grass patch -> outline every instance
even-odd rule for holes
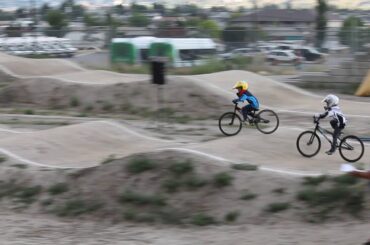
[[[84,111],[86,112],[90,112],[94,110],[94,106],[92,105],[87,105],[86,107],[85,105]]]
[[[108,112],[109,112],[113,111],[114,107],[114,105],[108,102],[104,102],[104,104],[102,106],[102,110]]]
[[[69,188],[67,183],[57,183],[53,185],[48,188],[48,191],[50,195],[58,195],[66,192],[70,189]]]
[[[120,195],[119,198],[119,202],[123,204],[124,203],[130,203],[138,205],[148,205],[161,206],[165,206],[166,204],[166,199],[162,196],[157,194],[151,195],[146,194],[142,194],[130,191],[126,191]]]
[[[216,222],[215,218],[209,215],[203,213],[199,213],[199,214],[194,215],[191,220],[191,223],[198,226],[205,226],[209,225],[216,224]]]
[[[11,166],[21,169],[25,169],[28,168],[28,165],[24,164],[14,164],[12,165]]]
[[[193,172],[194,169],[192,163],[189,161],[185,161],[183,162],[179,162],[172,164],[169,168],[170,171],[176,175],[179,176],[189,173]]]
[[[162,187],[168,192],[172,193],[177,192],[180,187],[181,187],[182,183],[180,180],[173,178],[171,178],[166,180],[162,183]]]
[[[131,173],[132,174],[138,174],[146,171],[155,169],[156,168],[156,164],[153,161],[143,157],[137,157],[130,161],[127,166],[127,171]]]
[[[46,199],[41,201],[41,205],[45,207],[49,206],[53,204],[54,200],[50,198]]]
[[[17,201],[24,203],[30,204],[36,200],[36,196],[40,194],[42,190],[42,187],[39,185],[35,186],[29,187],[21,187],[18,191],[14,193],[14,197],[17,198]]]
[[[275,213],[283,211],[289,208],[290,206],[290,204],[286,202],[280,202],[276,203],[272,203],[268,205],[265,209],[265,211],[273,213]]]
[[[95,212],[103,207],[103,204],[99,202],[88,200],[90,201],[86,201],[81,199],[77,199],[75,200],[68,200],[62,205],[53,210],[53,212],[62,217],[67,217],[65,216],[71,217],[78,216],[83,214]]]
[[[113,162],[115,159],[116,161],[115,155],[110,155],[100,163],[103,165]]]
[[[277,189],[273,189],[272,192],[278,194],[283,194],[287,191],[286,190],[285,188],[275,188]]]
[[[29,115],[34,115],[34,111],[31,109],[26,109],[25,111],[24,109],[24,114]]]
[[[226,215],[225,213],[224,220],[227,222],[235,222],[238,218],[240,216],[240,212],[238,211],[232,211],[228,212]]]
[[[194,175],[190,175],[184,179],[184,185],[190,189],[197,189],[202,187],[206,185],[207,185],[208,181],[205,179],[198,177],[200,176]]]
[[[297,193],[297,199],[304,202],[309,206],[309,207],[320,210],[316,212],[321,221],[326,219],[329,213],[335,210],[340,210],[340,212],[346,212],[354,216],[358,216],[364,209],[365,205],[365,195],[364,191],[357,188],[351,188],[347,186],[340,185],[336,185],[328,189],[322,190],[316,190],[312,188],[307,189],[301,191]]]
[[[254,193],[252,193],[248,191],[244,191],[244,194],[243,192],[240,198],[242,200],[251,200],[257,198],[258,195]]]
[[[258,166],[256,165],[249,164],[243,163],[241,164],[234,164],[230,167],[233,169],[238,170],[249,171],[253,171],[258,170]]]
[[[333,177],[332,180],[334,182],[337,184],[344,185],[353,185],[357,183],[358,183],[359,179],[357,177],[347,174],[343,174],[345,175],[341,175]]]
[[[218,173],[213,176],[213,182],[214,186],[218,187],[219,188],[225,187],[231,185],[233,180],[233,176],[226,172],[220,172],[222,173]]]
[[[2,163],[6,161],[7,159],[8,158],[2,155],[0,155],[0,163]]]
[[[327,180],[329,178],[325,175],[320,175],[322,176],[313,177],[307,176],[309,177],[304,177],[304,179],[302,183],[304,185],[308,185],[315,186],[319,185]]]
[[[70,107],[78,107],[80,104],[80,102],[78,98],[76,97],[72,97],[71,99],[70,97],[70,102],[69,103]]]

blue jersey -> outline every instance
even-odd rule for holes
[[[242,102],[247,101],[253,108],[258,109],[259,109],[259,103],[257,98],[251,93],[247,90],[246,91],[242,91],[239,93],[237,93],[237,94],[239,98],[238,100]]]

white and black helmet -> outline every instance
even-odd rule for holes
[[[336,95],[330,94],[326,96],[322,101],[323,103],[325,102],[328,108],[330,108],[339,104],[339,99]]]

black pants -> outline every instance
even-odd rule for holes
[[[334,130],[333,135],[333,139],[330,151],[335,151],[337,146],[337,140],[341,132],[344,128],[345,126],[344,124],[339,122],[338,120],[334,119],[329,122]]]
[[[254,111],[257,109],[253,107],[253,106],[249,104],[247,105],[246,106],[242,108],[242,113],[245,121],[247,119],[247,115],[253,115],[252,111]]]

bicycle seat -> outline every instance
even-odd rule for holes
[[[259,109],[253,108],[252,107],[252,111],[259,111]]]

